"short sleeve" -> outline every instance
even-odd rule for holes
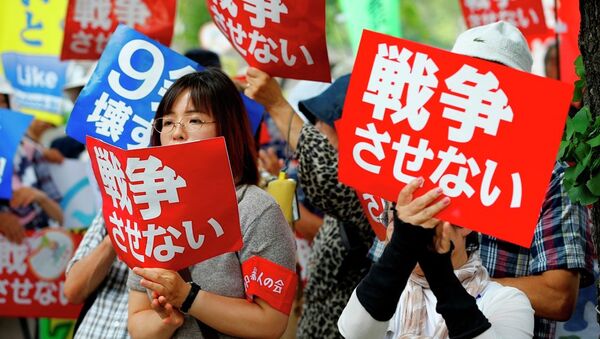
[[[258,193],[259,188],[249,187],[255,192],[249,193],[253,195],[246,198],[254,200],[254,207],[263,205],[262,211],[254,217],[247,218],[243,215],[241,216],[243,235],[243,246],[240,252],[240,261],[243,263],[251,257],[256,256],[266,259],[295,272],[296,258],[295,241],[291,229],[279,207],[272,198],[262,191]],[[243,212],[245,208],[239,209]]]
[[[591,229],[589,213],[586,207],[572,202],[562,184],[562,180],[564,173],[565,165],[557,163],[552,174],[552,179],[543,204],[531,249],[530,269],[532,273],[539,274],[549,270],[560,269],[575,269],[581,272],[581,285],[586,286],[593,282],[592,264],[593,248],[591,241]]]

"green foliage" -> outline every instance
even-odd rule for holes
[[[209,12],[206,6],[206,0],[179,0],[177,3],[177,8],[175,30],[171,48],[179,52],[183,53],[188,50],[199,46],[198,31],[203,24],[210,21],[211,19]]]
[[[592,204],[598,201],[600,197],[600,115],[593,116],[587,104],[579,110],[573,118],[568,117],[565,130],[557,158],[570,164],[570,167],[565,172],[563,184],[571,199],[576,202],[586,205]],[[584,66],[580,55],[575,62],[576,73],[581,78],[575,84],[575,89],[573,101],[580,101],[582,97],[582,90],[586,84]]]

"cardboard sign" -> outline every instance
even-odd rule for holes
[[[12,243],[0,234],[0,316],[15,317],[43,317],[76,318],[82,306],[69,304],[64,294],[64,272],[69,261],[73,255],[82,238],[82,234],[69,233],[60,229],[47,228],[41,231],[27,231],[27,237],[22,244]]]
[[[405,184],[422,175],[426,183],[414,196],[420,195],[437,186],[443,188],[444,194],[453,200],[450,205],[438,218],[524,246],[529,247],[555,161],[572,92],[572,86],[560,82],[539,77],[494,63],[455,54],[442,50],[365,30],[347,94],[342,118],[336,126],[339,133],[339,180],[363,192],[368,192],[393,202]]]
[[[372,194],[366,193],[356,192],[358,198],[360,202],[363,209],[364,215],[365,215],[377,237],[380,241],[384,241],[386,238],[386,232],[387,226],[382,221],[383,213],[385,213],[385,202],[383,198],[377,197]]]
[[[241,249],[242,241],[236,195],[224,139],[220,137],[191,143],[125,151],[88,136],[87,148],[92,162],[93,171],[101,191],[103,203],[103,214],[108,233],[120,259],[130,267],[165,268],[179,270],[215,256]],[[192,155],[195,161],[188,161]]]
[[[331,78],[326,44],[325,23],[325,0],[302,1],[282,0],[271,1],[267,0],[206,0],[207,6],[215,23],[249,65],[259,68],[273,76],[289,78],[329,82]]]
[[[0,144],[0,199],[10,199],[12,196],[12,177],[14,172],[13,161],[15,154],[24,135],[32,121],[33,117],[29,115],[22,114],[11,110],[0,108],[0,140],[3,140]]]
[[[542,0],[521,0],[517,1],[505,0],[460,0],[460,5],[468,28],[489,24],[498,21],[505,21],[510,23],[519,28],[525,36],[545,33],[548,29],[546,25],[542,3]]]
[[[185,57],[124,25],[120,25],[112,36],[91,78],[78,97],[67,125],[66,134],[85,144],[85,136],[89,135],[123,149],[136,149],[148,146],[152,130],[152,122],[159,104],[167,90],[179,77],[205,68]],[[242,95],[254,132],[258,126],[264,110],[259,104]]]
[[[167,46],[171,44],[176,10],[176,0],[70,0],[68,5],[63,43],[61,55],[61,60],[97,60],[102,53],[112,33],[120,22]]]
[[[254,296],[258,296],[274,308],[287,315],[289,315],[296,292],[297,284],[297,276],[295,272],[290,270],[267,259],[258,256],[254,256],[246,260],[242,265],[242,269],[244,277],[244,283],[247,300],[251,301]]]

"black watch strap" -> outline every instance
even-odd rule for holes
[[[199,285],[193,282],[190,282],[190,284],[191,288],[189,293],[179,309],[182,313],[187,313],[192,305],[197,295],[201,289]]]

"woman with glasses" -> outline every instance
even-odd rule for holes
[[[151,142],[153,146],[170,145],[207,139],[220,136],[224,137],[235,183],[243,242],[243,247],[239,252],[227,253],[202,262],[179,272],[162,269],[134,269],[129,276],[129,313],[128,328],[132,338],[186,338],[279,337],[285,331],[294,291],[287,294],[285,290],[269,295],[257,293],[247,301],[242,270],[251,258],[294,275],[295,265],[295,248],[293,235],[279,207],[269,195],[257,187],[258,177],[255,148],[247,116],[240,96],[233,82],[220,70],[208,69],[204,71],[187,75],[177,80],[165,94],[157,110]],[[183,155],[193,161],[193,155]]]

